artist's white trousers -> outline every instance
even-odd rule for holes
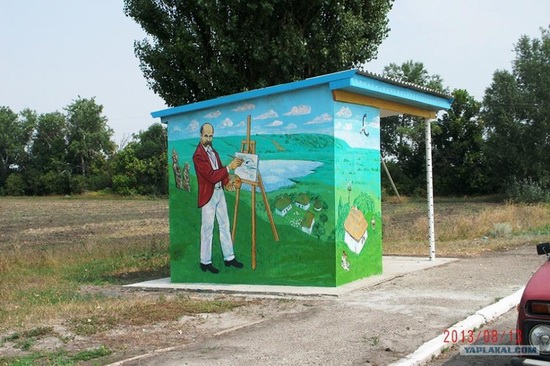
[[[235,258],[233,250],[233,245],[230,230],[230,224],[227,210],[227,206],[223,189],[215,189],[213,195],[208,203],[201,208],[202,219],[201,230],[201,263],[206,264],[212,263],[212,244],[214,224],[214,219],[216,219],[219,227],[220,242],[223,256],[225,261],[229,261]]]

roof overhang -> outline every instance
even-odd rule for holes
[[[314,87],[326,84],[332,92],[334,100],[351,103],[378,107],[382,118],[390,115],[407,114],[433,119],[438,111],[449,109],[453,99],[449,96],[414,84],[401,82],[353,69],[306,79],[299,81],[243,92],[208,100],[166,109],[150,113],[155,118],[164,118],[188,112],[215,107],[288,92],[296,90]]]

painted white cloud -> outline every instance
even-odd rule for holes
[[[170,132],[172,133],[176,133],[182,131],[182,130],[178,125],[174,125],[174,126],[170,128]]]
[[[349,131],[353,129],[353,125],[351,122],[347,123],[342,123],[341,121],[337,121],[335,124],[335,130],[342,130]]]
[[[369,123],[369,127],[370,126],[374,128],[380,128],[380,117],[376,117],[373,121]]]
[[[231,119],[227,118],[223,120],[220,125],[223,128],[232,127],[233,125],[233,121]]]
[[[210,113],[203,117],[206,118],[216,118],[220,116],[221,115],[221,111],[218,110]]]
[[[241,127],[245,126],[245,122],[243,121],[239,122],[236,126],[237,127]]]
[[[246,103],[242,105],[241,105],[234,109],[232,110],[235,112],[241,112],[243,111],[255,109],[255,105],[250,103]]]
[[[282,121],[278,120],[274,120],[274,121],[267,125],[268,126],[273,127],[280,126],[284,123]]]
[[[284,115],[291,116],[303,115],[310,114],[311,112],[311,107],[308,105],[301,105],[297,106],[293,106],[289,112],[285,113],[284,114]]]
[[[297,125],[293,123],[292,123],[288,125],[284,128],[288,130],[295,129],[297,128]]]
[[[352,116],[352,112],[350,108],[345,106],[343,106],[336,114],[337,117],[346,118],[351,118]]]
[[[316,124],[327,123],[331,121],[332,121],[332,116],[327,113],[325,113],[321,115],[316,117],[311,121],[304,123],[307,125],[312,124]]]
[[[196,120],[192,120],[188,126],[187,126],[186,130],[189,131],[196,131],[199,127],[199,122]]]
[[[270,118],[274,118],[278,117],[278,116],[277,112],[272,109],[267,112],[260,115],[254,118],[256,120],[261,120]]]
[[[221,127],[223,128],[232,127],[233,125],[233,121],[231,119],[227,118],[223,120],[220,124]]]

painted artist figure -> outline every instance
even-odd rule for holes
[[[237,261],[234,254],[232,238],[230,232],[230,226],[224,190],[232,191],[236,188],[229,178],[229,172],[240,166],[244,160],[235,157],[228,166],[223,166],[217,152],[213,149],[212,144],[214,129],[211,124],[206,123],[201,126],[200,133],[200,141],[193,156],[193,160],[198,183],[198,206],[201,210],[202,219],[201,228],[201,243],[200,268],[205,272],[218,273],[219,271],[212,263],[212,244],[214,224],[214,219],[218,221],[220,242],[225,266],[231,266],[242,269],[243,264]]]

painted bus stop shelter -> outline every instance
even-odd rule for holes
[[[354,69],[153,112],[152,116],[167,124],[169,165],[171,282],[176,283],[262,284],[334,287],[382,272],[380,117],[408,114],[424,118],[426,127],[428,202],[430,221],[430,258],[435,259],[431,157],[430,121],[438,111],[450,108],[452,100],[449,96],[415,85],[398,82]]]

